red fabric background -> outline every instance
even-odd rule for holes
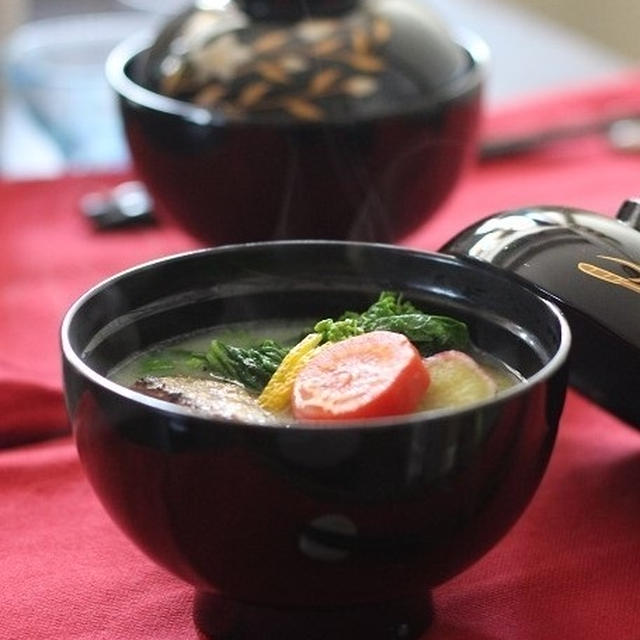
[[[77,211],[78,198],[88,190],[117,183],[123,176],[78,176],[49,182],[0,183],[0,554],[0,640],[55,638],[122,640],[197,638],[190,616],[191,589],[151,563],[112,524],[96,500],[80,469],[68,431],[61,390],[57,331],[63,312],[77,295],[107,275],[142,261],[195,246],[195,242],[170,226],[99,234],[92,231]],[[640,638],[640,434],[571,391],[550,467],[530,507],[509,534],[475,566],[435,591],[436,620],[424,640],[468,640],[572,638],[588,640]],[[433,250],[474,220],[499,210],[540,203],[578,206],[613,214],[624,197],[640,195],[640,156],[612,152],[603,140],[595,137],[561,144],[516,159],[495,161],[472,167],[452,199],[406,244]],[[487,117],[486,132],[501,133],[534,129],[550,122],[628,109],[640,110],[640,76],[634,73],[601,85],[522,102]]]

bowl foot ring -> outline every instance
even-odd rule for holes
[[[256,605],[227,599],[216,594],[201,591],[196,593],[193,612],[195,623],[203,639],[212,640],[417,640],[428,627],[433,617],[433,612],[430,594],[396,601],[359,604],[336,607],[277,607]]]

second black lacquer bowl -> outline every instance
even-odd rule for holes
[[[307,238],[395,242],[416,229],[452,192],[472,156],[478,131],[487,64],[487,48],[477,36],[465,32],[452,35],[440,28],[425,3],[400,0],[329,2],[258,2],[255,7],[318,9],[333,5],[330,15],[257,20],[246,3],[222,3],[228,11],[194,9],[179,18],[179,32],[169,39],[166,30],[156,37],[136,37],[121,44],[108,59],[107,76],[119,103],[126,137],[137,171],[156,201],[160,213],[208,244]],[[164,83],[153,80],[158,42],[166,40],[157,73],[164,71]],[[352,50],[360,40],[367,53]]]
[[[325,242],[286,242],[229,246],[171,257],[126,271],[96,286],[73,305],[62,324],[62,342],[66,396],[79,454],[89,479],[107,510],[128,536],[155,561],[196,587],[195,621],[202,632],[216,639],[405,639],[418,637],[430,619],[429,589],[466,568],[491,548],[522,513],[539,483],[552,450],[565,393],[569,330],[561,313],[513,276],[473,260],[379,245]],[[108,371],[132,353],[178,334],[247,319],[326,317],[348,308],[363,308],[385,290],[397,290],[423,308],[457,317],[469,323],[473,341],[521,372],[527,379],[489,401],[461,409],[323,426],[302,423],[255,425],[209,418],[118,385],[107,377]]]

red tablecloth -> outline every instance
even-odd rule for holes
[[[61,392],[57,332],[62,313],[77,295],[103,277],[140,261],[195,246],[195,242],[178,230],[166,226],[101,234],[93,232],[77,211],[77,200],[89,189],[114,184],[122,175],[73,177],[49,182],[0,183],[0,618],[0,639],[44,639],[167,640],[197,638],[190,618],[191,589],[156,566],[133,547],[103,512],[81,472],[68,430]],[[575,393],[570,391],[551,465],[530,507],[509,534],[475,566],[435,591],[436,620],[424,640],[565,639],[595,640],[640,638],[640,434]],[[474,166],[447,205],[406,242],[412,246],[434,249],[472,221],[497,210],[542,203],[578,206],[613,214],[623,199],[640,193],[640,157],[612,152],[603,140],[595,137],[562,144],[521,157]],[[640,76],[631,74],[601,85],[525,101],[488,116],[485,130],[496,133],[539,127],[550,122],[640,107]]]

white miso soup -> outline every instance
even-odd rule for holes
[[[310,332],[316,321],[285,321],[273,320],[238,323],[205,330],[171,339],[142,352],[135,353],[111,372],[109,377],[121,385],[135,389],[149,395],[181,405],[202,414],[242,421],[267,424],[292,419],[288,406],[276,412],[265,409],[260,402],[261,394],[272,373],[278,367],[277,360]],[[469,344],[464,352],[453,350],[425,357],[423,361],[431,376],[431,383],[422,401],[415,409],[420,411],[458,407],[487,400],[501,391],[523,380],[522,376],[498,359]],[[243,350],[259,349],[266,341],[271,341],[276,345],[272,354],[268,349],[265,361],[265,370],[253,377],[249,371],[246,378],[220,370],[213,371],[208,363],[207,354],[214,344],[227,348]]]

